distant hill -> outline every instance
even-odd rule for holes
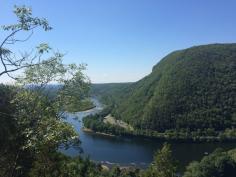
[[[211,128],[219,131],[228,128],[236,127],[236,44],[213,44],[194,47],[183,50],[173,52],[162,59],[158,64],[154,66],[150,74],[138,82],[121,85],[104,85],[100,92],[107,103],[111,105],[112,109],[112,115],[119,119],[123,120],[136,128],[145,129],[156,130],[160,132],[170,129],[180,129],[182,128],[192,130]],[[97,94],[98,88],[94,90]]]
[[[90,91],[91,95],[96,97],[103,101],[105,104],[114,105],[114,101],[115,102],[123,98],[125,91],[130,89],[130,87],[133,83],[129,82],[131,83],[107,83],[93,84],[91,85],[91,89]]]

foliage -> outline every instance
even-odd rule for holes
[[[91,89],[90,93],[91,95],[96,97],[100,99],[102,102],[111,106],[111,105],[115,103],[113,102],[118,100],[116,99],[123,98],[124,93],[119,91],[124,91],[129,88],[129,86],[133,83],[107,83],[105,84],[93,84],[91,85]]]
[[[72,158],[58,152],[58,148],[72,145],[79,145],[78,135],[70,124],[64,121],[63,112],[68,104],[79,105],[88,96],[90,83],[89,79],[83,75],[84,65],[78,66],[71,64],[65,66],[62,62],[63,55],[57,52],[53,53],[53,56],[45,60],[41,60],[42,55],[52,50],[48,45],[44,43],[39,45],[35,56],[31,57],[29,52],[18,59],[14,59],[15,53],[5,46],[28,40],[20,40],[14,37],[21,31],[29,32],[38,27],[42,27],[46,31],[51,29],[46,20],[32,16],[31,8],[24,7],[15,7],[14,12],[18,19],[18,24],[3,26],[3,30],[10,32],[0,46],[0,57],[4,70],[0,75],[7,74],[12,77],[9,73],[25,68],[22,76],[17,79],[17,85],[13,86],[0,85],[0,141],[1,145],[0,154],[0,176],[9,177],[101,177],[134,177],[149,176],[172,177],[177,175],[177,166],[171,155],[170,146],[166,144],[156,154],[153,162],[149,168],[143,171],[126,169],[115,167],[111,170],[103,170],[102,166],[80,157]],[[175,129],[182,130],[181,136],[192,137],[191,133],[197,131],[197,137],[204,131],[206,135],[215,135],[215,131],[221,131],[221,138],[235,136],[235,91],[235,59],[235,45],[212,45],[214,46],[199,47],[171,54],[153,69],[153,73],[142,81],[132,84],[119,84],[120,88],[113,92],[115,85],[110,85],[110,92],[115,94],[113,98],[105,100],[113,105],[106,108],[101,114],[89,117],[83,122],[91,128],[104,130],[109,133],[116,132],[120,134],[129,134],[124,129],[104,124],[103,119],[112,109],[113,114],[140,128],[131,133],[159,136],[165,129],[164,136],[176,137]],[[190,164],[184,176],[205,176],[225,176],[229,177],[235,174],[236,165],[235,160],[235,149],[228,152],[217,151],[198,162]],[[50,94],[48,84],[55,82],[60,84],[55,95]],[[125,90],[125,95],[118,90]],[[192,98],[198,98],[194,102]],[[99,89],[103,92],[104,87]],[[200,131],[196,129],[199,125]],[[122,97],[114,98],[118,95]],[[144,102],[139,102],[140,98]],[[164,130],[158,132],[154,130]],[[129,98],[124,101],[125,97]]]
[[[184,177],[234,177],[236,173],[236,162],[233,156],[235,157],[235,149],[233,154],[233,151],[225,152],[219,149],[217,150],[211,154],[205,157],[199,162],[192,162],[187,168],[185,174],[184,172]]]
[[[67,147],[72,144],[79,145],[78,135],[72,126],[64,120],[63,113],[65,106],[69,99],[81,101],[81,99],[87,95],[89,83],[83,73],[85,65],[77,66],[73,64],[67,65],[62,63],[63,54],[57,53],[45,60],[41,60],[43,53],[48,53],[51,48],[46,44],[42,44],[37,47],[39,60],[37,63],[27,63],[25,58],[18,63],[14,63],[10,58],[6,58],[15,69],[6,68],[0,75],[9,73],[24,68],[23,73],[19,78],[18,76],[16,85],[11,87],[2,85],[0,89],[1,103],[1,115],[0,119],[1,125],[1,143],[2,143],[0,163],[0,176],[28,176],[33,164],[43,162],[43,169],[47,172],[47,167],[50,168],[50,160],[59,147]],[[10,34],[1,45],[14,44],[19,41],[13,37],[20,31],[29,31],[41,25],[46,30],[52,29],[48,25],[46,20],[32,17],[31,9],[24,7],[16,7],[15,12],[18,18],[19,24],[7,26],[3,26],[4,30],[11,31]],[[48,89],[48,83],[56,82],[62,85],[58,90],[57,94],[52,97],[47,93]],[[11,54],[15,55],[12,51],[7,54]],[[7,64],[2,62],[3,65]]]
[[[146,171],[145,171],[143,176],[146,177],[175,177],[177,173],[177,166],[175,161],[172,157],[172,154],[171,149],[169,144],[164,144],[161,150],[157,151],[154,157],[154,161],[153,162]]]
[[[83,119],[83,123],[85,127],[90,129],[96,132],[97,132],[115,135],[127,135],[132,134],[124,128],[109,124],[105,124],[103,121],[104,116],[103,118],[102,114],[94,114],[96,115],[91,115],[84,118]]]
[[[104,170],[100,164],[96,164],[90,161],[88,158],[84,159],[80,157],[78,157],[72,158],[64,155],[57,152],[51,155],[49,160],[48,160],[46,164],[43,159],[39,160],[36,161],[33,166],[30,173],[30,177],[59,177],[57,176],[64,177],[138,177],[139,175],[139,170],[127,169],[121,169],[118,167],[114,167],[110,170]]]
[[[15,107],[11,102],[14,97],[16,93],[17,88],[14,87],[1,84],[0,87],[0,141],[1,145],[0,152],[0,176],[17,176],[17,174],[21,174],[28,170],[26,166],[30,166],[31,160],[27,158],[31,155],[26,151],[19,150],[22,145],[24,141],[24,136],[23,138],[19,132],[19,128],[15,119],[14,115],[15,111]],[[16,172],[15,168],[18,168],[17,172]]]
[[[203,131],[211,129],[218,133],[231,129],[236,125],[235,113],[236,111],[236,68],[235,70],[236,62],[236,44],[213,44],[211,45],[199,46],[174,52],[170,54],[160,61],[157,65],[153,67],[152,73],[141,80],[125,87],[114,86],[110,91],[107,85],[108,93],[103,92],[104,98],[103,99],[112,109],[111,113],[115,118],[123,120],[137,129],[141,130],[156,131],[162,133],[168,130],[172,130],[177,132],[182,129],[187,129],[191,132]],[[103,90],[106,90],[106,85],[103,85]],[[96,93],[100,89],[94,89]]]
[[[78,67],[74,65],[69,65],[70,70],[69,71],[68,73],[73,76],[70,79],[63,81],[63,87],[60,93],[61,96],[65,105],[67,105],[65,109],[68,111],[75,112],[79,112],[77,111],[88,109],[93,107],[93,105],[91,101],[87,99],[89,96],[90,85],[90,81],[89,78],[84,75],[82,71],[85,70],[85,65],[81,65]]]
[[[39,44],[34,51],[20,52],[17,54],[14,49],[16,44],[21,42],[25,42],[29,40],[33,34],[34,30],[41,27],[44,31],[48,31],[52,29],[49,25],[46,19],[43,18],[33,17],[32,13],[32,9],[25,6],[15,6],[13,11],[19,21],[15,24],[11,25],[3,25],[1,29],[6,33],[8,33],[0,44],[0,58],[1,64],[3,68],[3,71],[0,71],[0,76],[6,74],[10,77],[15,78],[11,73],[15,72],[15,71],[24,69],[30,66],[33,66],[41,64],[41,62],[45,62],[49,63],[51,61],[43,58],[43,54],[51,52],[51,48],[45,43]],[[28,35],[25,39],[20,39],[18,36],[23,33]],[[56,58],[56,53],[55,56]]]
[[[189,131],[191,130],[187,128],[175,129],[170,129],[163,132],[155,131],[156,130],[142,129],[137,129],[137,128],[133,130],[125,129],[121,127],[105,123],[104,122],[104,117],[108,115],[111,110],[111,107],[106,107],[103,111],[97,114],[88,116],[84,118],[83,119],[84,126],[94,131],[94,132],[105,133],[114,135],[119,136],[137,136],[151,138],[161,141],[165,141],[190,142],[202,142],[206,141],[211,142],[220,142],[218,141],[225,142],[231,142],[236,140],[236,129],[234,128],[228,129],[230,128],[228,128],[223,131],[216,131],[216,130],[212,128],[202,129],[198,129],[193,131]]]
[[[56,176],[69,177],[147,177],[145,176],[152,177],[150,176],[158,177],[159,174],[162,177],[171,177],[176,175],[177,168],[174,160],[172,159],[171,154],[170,145],[165,144],[162,149],[157,152],[154,158],[153,165],[146,170],[141,171],[137,169],[128,168],[124,169],[118,168],[120,167],[115,166],[110,170],[103,170],[102,166],[99,165],[92,162],[88,159],[83,159],[79,157],[74,158],[68,157],[64,155],[57,152],[49,156],[51,158],[46,161],[44,159],[38,160],[34,163],[30,173],[30,177],[52,177]]]
[[[95,107],[93,103],[90,99],[84,99],[80,101],[76,100],[76,102],[73,102],[72,104],[72,102],[68,104],[66,104],[65,109],[68,112],[74,112],[85,111],[91,109]]]
[[[69,157],[57,152],[55,152],[51,154],[50,155],[45,162],[45,158],[37,157],[37,159],[34,163],[32,168],[30,171],[30,177],[59,177],[57,176],[66,177],[96,177],[101,176],[101,170],[100,166],[95,164],[88,159],[83,159],[79,157],[73,158]]]

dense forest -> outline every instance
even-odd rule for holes
[[[0,84],[0,176],[3,177],[174,177],[180,175],[179,171],[178,164],[173,158],[170,145],[165,143],[161,149],[157,150],[154,156],[153,161],[147,169],[141,169],[113,167],[109,169],[98,163],[93,162],[88,158],[82,158],[82,156],[72,157],[67,156],[59,151],[60,148],[67,148],[71,146],[78,146],[78,152],[81,152],[79,135],[71,124],[65,121],[64,111],[68,109],[68,104],[72,103],[77,106],[71,109],[78,109],[84,107],[83,101],[87,99],[89,91],[90,82],[83,72],[86,66],[82,65],[68,64],[63,63],[63,54],[54,51],[45,43],[37,45],[33,53],[31,50],[18,54],[14,50],[16,45],[20,42],[24,44],[30,39],[33,34],[33,29],[42,28],[45,32],[52,29],[49,25],[46,19],[33,16],[32,9],[25,6],[15,6],[14,12],[17,18],[16,24],[6,25],[1,28],[6,36],[0,44],[0,63],[1,65],[0,78],[7,75],[15,81],[10,85]],[[226,151],[219,149],[207,156],[206,156],[199,162],[193,162],[186,169],[183,177],[234,177],[236,172],[236,150]],[[110,113],[116,104],[118,99],[114,99],[114,103],[104,109],[104,115]],[[233,108],[228,107],[224,107],[227,111],[223,116],[229,116]],[[134,86],[123,85],[121,89],[128,89],[136,87],[139,84],[135,83]],[[29,35],[26,39],[18,38],[22,32]],[[58,83],[61,87],[49,87],[51,83]],[[15,71],[22,71],[19,77]],[[228,123],[227,120],[222,126],[227,127]],[[226,103],[232,105],[231,100]],[[51,92],[56,88],[56,92]],[[106,103],[110,102],[109,98]]]
[[[123,120],[139,130],[148,130],[161,133],[168,131],[177,131],[194,132],[198,134],[205,132],[209,132],[209,135],[227,136],[235,137],[236,113],[236,44],[214,44],[194,47],[187,49],[174,52],[168,55],[159,62],[153,69],[150,75],[135,83],[131,84],[121,84],[111,90],[109,84],[107,87],[108,92],[100,92],[106,89],[106,85],[98,86],[94,87],[93,92],[97,92],[102,93],[102,100],[110,107],[112,115],[117,119]]]
[[[102,102],[110,107],[113,105],[115,105],[115,102],[117,102],[119,98],[120,99],[124,98],[124,96],[126,92],[132,85],[132,83],[108,83],[104,84],[91,84],[91,86],[90,95],[97,98],[102,101]]]

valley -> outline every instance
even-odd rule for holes
[[[69,113],[66,115],[67,121],[73,125],[80,136],[80,139],[82,142],[81,146],[84,152],[81,155],[85,157],[89,156],[94,162],[103,164],[111,168],[113,166],[117,165],[121,167],[129,167],[145,169],[149,166],[153,159],[153,155],[157,148],[159,150],[164,142],[153,139],[138,137],[112,136],[108,136],[93,132],[83,131],[83,118],[91,114],[93,115],[102,111],[103,107],[101,103],[96,99],[92,98],[93,102],[96,106],[94,109],[87,111],[75,113]],[[218,148],[222,148],[226,150],[236,147],[236,142],[229,143],[213,142],[191,143],[176,142],[172,142],[171,145],[173,153],[174,158],[179,161],[180,165],[181,172],[184,172],[185,168],[190,162],[201,159]],[[80,154],[76,147],[70,147],[69,149],[60,151],[64,153],[73,157],[75,157]]]

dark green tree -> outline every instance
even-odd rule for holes
[[[234,177],[236,173],[236,163],[235,159],[232,158],[235,157],[235,152],[231,151],[231,153],[222,151],[222,150],[219,149],[217,150],[211,154],[205,157],[199,162],[193,162],[189,164],[187,168],[185,174],[184,172],[184,177]]]
[[[0,56],[2,65],[4,69],[0,74],[0,77],[5,74],[17,80],[12,89],[8,86],[1,86],[0,90],[1,110],[0,118],[1,126],[1,140],[2,144],[0,152],[2,156],[0,158],[0,176],[9,177],[28,176],[35,166],[45,176],[50,176],[49,172],[53,170],[57,163],[53,159],[60,145],[66,147],[71,144],[76,144],[80,143],[76,132],[70,124],[64,121],[63,112],[65,105],[62,98],[66,99],[70,96],[73,100],[74,92],[81,95],[86,95],[88,87],[75,90],[73,84],[79,87],[88,84],[83,73],[84,67],[78,67],[74,64],[66,65],[62,63],[63,55],[57,52],[53,52],[51,48],[46,44],[41,44],[36,48],[36,52],[32,59],[30,56],[31,52],[22,56],[16,60],[17,55],[12,49],[8,48],[11,45],[15,46],[17,42],[25,42],[32,36],[34,28],[41,27],[46,31],[51,29],[46,20],[35,17],[33,17],[31,9],[24,6],[15,8],[14,12],[18,19],[18,23],[13,25],[3,26],[3,30],[11,32],[0,45]],[[63,85],[63,87],[60,86],[56,96],[52,99],[49,95],[47,87],[52,82],[56,82]],[[15,37],[22,31],[27,32],[31,32],[26,40],[21,40]],[[12,74],[18,70],[22,70],[21,77],[13,77]],[[62,93],[65,89],[70,95],[63,95]],[[45,53],[48,58],[42,59]]]
[[[154,159],[152,163],[149,167],[144,173],[143,176],[146,177],[175,177],[177,174],[177,162],[173,159],[170,145],[168,144],[164,144],[162,148],[163,149],[158,150],[154,156]]]

